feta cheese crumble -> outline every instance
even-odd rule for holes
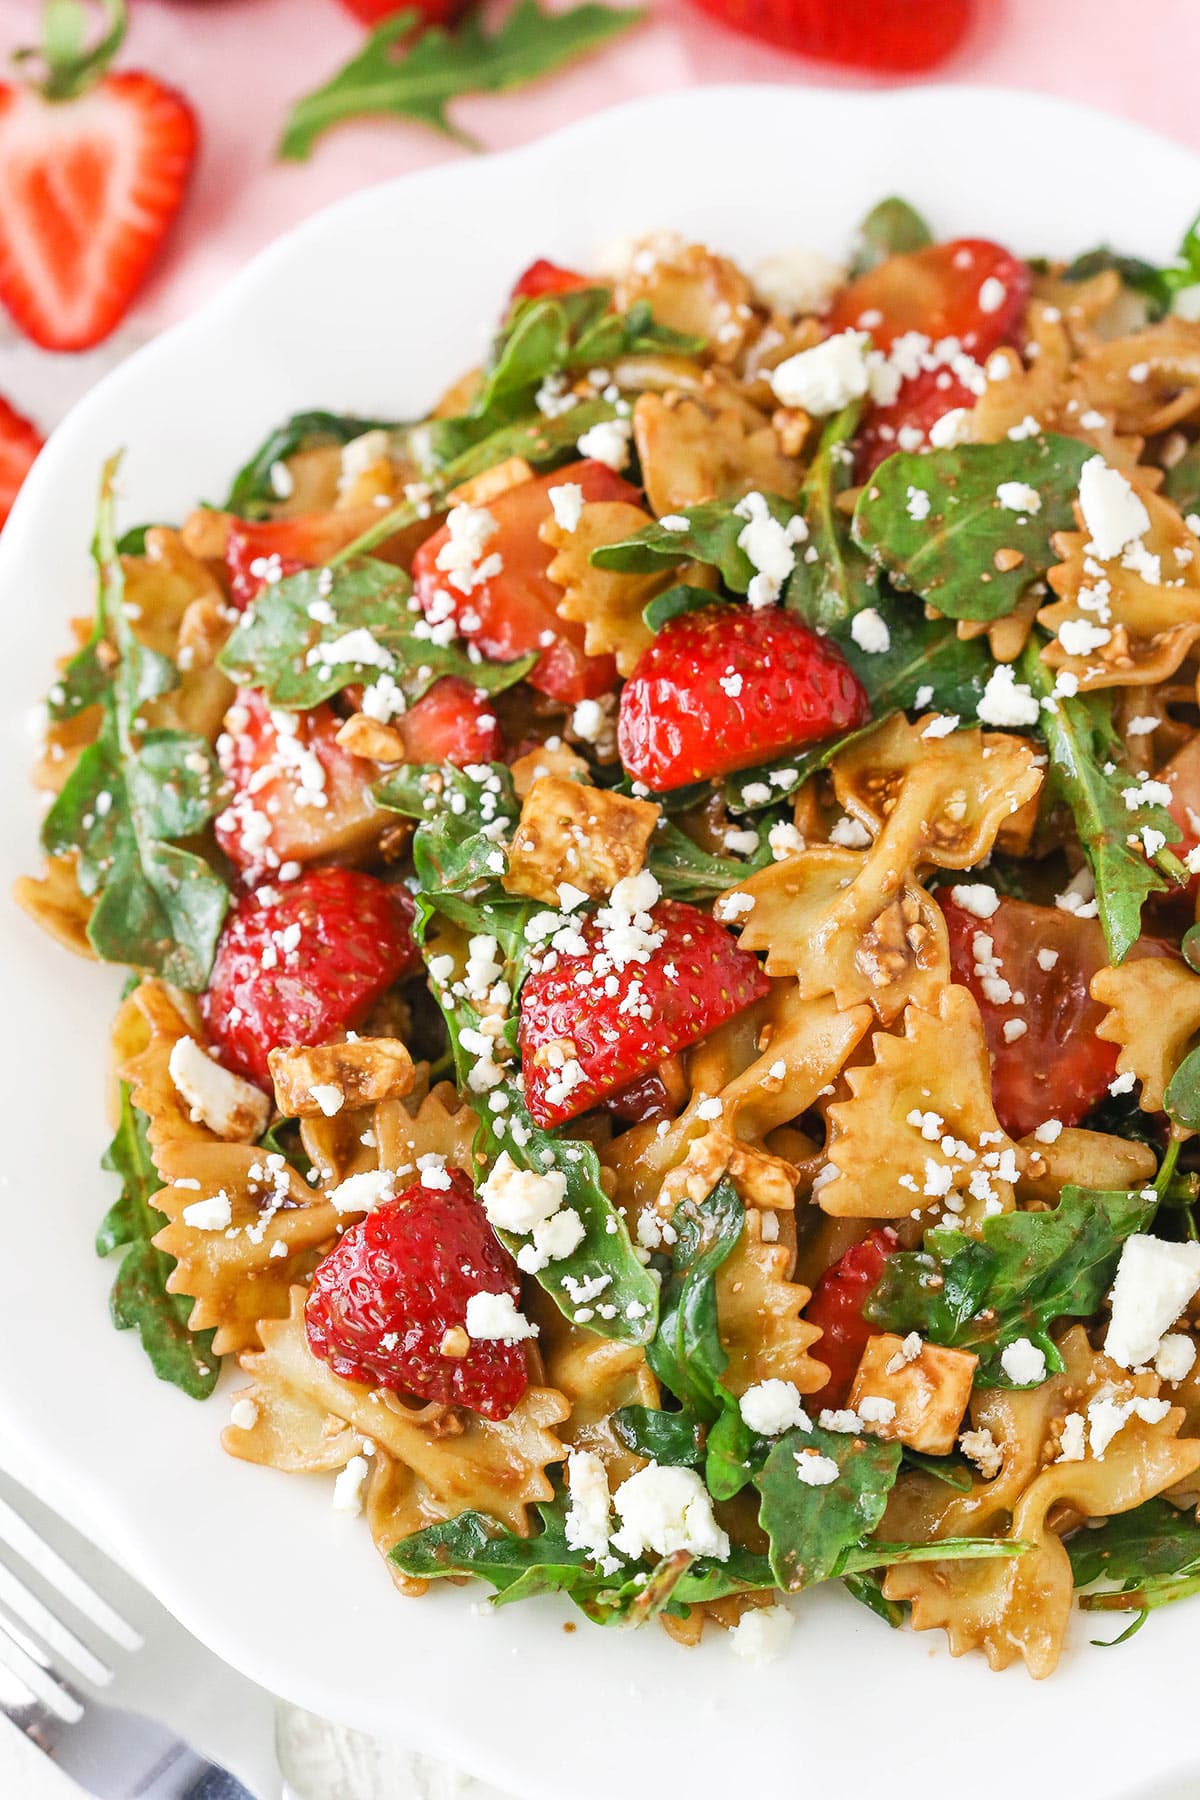
[[[728,1559],[731,1540],[714,1518],[710,1497],[699,1475],[690,1468],[661,1466],[654,1460],[620,1485],[612,1499],[621,1524],[610,1540],[613,1548],[630,1558],[640,1558],[649,1552],[661,1558],[684,1550],[696,1556],[711,1556],[720,1562]]]
[[[1164,1337],[1200,1285],[1200,1243],[1170,1242],[1140,1232],[1128,1238],[1123,1247],[1111,1295],[1112,1315],[1104,1342],[1105,1353],[1124,1368],[1132,1368],[1154,1361]]]
[[[810,1429],[811,1422],[802,1405],[800,1394],[794,1383],[778,1378],[771,1378],[751,1385],[742,1395],[739,1402],[741,1417],[750,1429],[764,1436],[776,1436],[792,1428]]]

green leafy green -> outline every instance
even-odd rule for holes
[[[628,30],[645,16],[640,9],[620,10],[590,1],[556,14],[533,0],[520,0],[498,28],[489,35],[478,17],[470,14],[453,36],[437,26],[413,36],[422,19],[418,8],[404,10],[383,20],[352,59],[324,85],[295,103],[286,122],[278,154],[298,161],[308,157],[318,137],[331,126],[351,118],[383,115],[419,122],[474,148],[473,141],[450,121],[445,110],[452,101],[466,94],[512,90],[557,70]]]
[[[853,458],[849,448],[862,414],[862,403],[853,403],[826,423],[815,455],[804,478],[799,507],[808,528],[808,537],[786,586],[786,604],[815,629],[826,633],[846,624],[860,609],[877,604],[875,573],[868,559],[852,539],[849,519],[836,504],[837,496],[849,487],[853,478]]]
[[[640,1405],[629,1405],[613,1413],[611,1421],[614,1431],[622,1444],[637,1455],[666,1466],[686,1466],[698,1469],[703,1466],[705,1428],[689,1410],[673,1412]]]
[[[903,1625],[908,1613],[908,1603],[888,1600],[882,1592],[882,1578],[878,1571],[859,1572],[842,1576],[843,1585],[852,1596],[894,1629]]]
[[[737,540],[747,527],[747,518],[732,504],[714,501],[694,506],[676,516],[687,519],[687,529],[671,529],[658,520],[626,540],[602,546],[592,552],[590,560],[594,566],[623,573],[655,573],[666,565],[694,561],[717,568],[725,587],[735,594],[745,594],[757,572]],[[796,506],[778,495],[762,495],[770,516],[785,526],[796,514]]]
[[[279,498],[273,486],[272,472],[276,465],[298,453],[325,445],[342,446],[372,430],[393,430],[393,422],[342,415],[320,410],[311,410],[294,414],[271,432],[234,478],[223,508],[249,520],[268,517],[271,503]]]
[[[541,1174],[560,1172],[565,1181],[564,1205],[578,1214],[585,1232],[576,1250],[532,1272],[567,1318],[585,1323],[601,1335],[636,1343],[649,1342],[657,1326],[658,1285],[635,1253],[623,1219],[604,1194],[596,1151],[589,1142],[537,1127],[527,1109],[521,1082],[516,1001],[527,964],[526,924],[535,906],[507,895],[498,882],[505,863],[497,841],[510,833],[519,812],[509,770],[499,763],[486,771],[408,767],[375,785],[377,803],[421,821],[413,838],[413,858],[419,885],[417,934],[431,960],[440,952],[428,942],[430,926],[439,916],[470,936],[495,938],[512,1001],[491,1059],[483,1058],[482,1016],[459,981],[434,980],[431,984],[449,1033],[460,1088],[480,1120],[476,1148],[480,1176],[505,1152],[517,1167]],[[497,1233],[516,1256],[525,1241],[501,1231]]]
[[[705,1484],[716,1499],[729,1499],[750,1480],[754,1435],[741,1417],[737,1399],[720,1380],[729,1360],[720,1338],[715,1285],[715,1274],[737,1245],[744,1228],[744,1208],[731,1182],[723,1179],[701,1203],[682,1202],[671,1219],[677,1238],[672,1250],[672,1273],[663,1290],[658,1333],[647,1348],[647,1362],[660,1381],[680,1402],[688,1415],[707,1427],[704,1448]]]
[[[1191,1130],[1200,1130],[1200,1049],[1192,1049],[1181,1062],[1168,1083],[1164,1096],[1164,1107],[1169,1117],[1177,1124]]]
[[[973,1352],[979,1356],[978,1384],[988,1386],[1015,1386],[1001,1366],[1001,1353],[1017,1338],[1026,1337],[1045,1354],[1048,1370],[1060,1371],[1063,1363],[1050,1334],[1051,1325],[1063,1317],[1087,1317],[1095,1312],[1112,1283],[1123,1243],[1131,1235],[1148,1227],[1157,1203],[1137,1191],[1100,1191],[1067,1186],[1055,1208],[1045,1212],[1017,1212],[984,1220],[979,1238],[967,1238],[961,1231],[935,1228],[925,1233],[924,1249],[891,1255],[864,1309],[872,1323],[903,1333],[917,1329],[936,1343]]]
[[[1049,753],[1048,781],[1052,791],[1069,807],[1095,881],[1098,911],[1111,963],[1121,963],[1139,936],[1143,903],[1151,894],[1167,890],[1171,882],[1187,878],[1179,860],[1165,847],[1146,855],[1140,833],[1147,829],[1158,833],[1167,845],[1179,841],[1182,833],[1163,806],[1128,807],[1123,795],[1138,785],[1122,765],[1123,746],[1112,721],[1111,696],[1101,693],[1051,698],[1055,676],[1040,657],[1040,643],[1035,635],[1020,658],[1020,676],[1039,700],[1053,699],[1051,708],[1042,707],[1042,725]]]
[[[333,570],[305,569],[265,586],[241,618],[219,656],[220,666],[237,682],[262,688],[273,705],[285,708],[311,708],[353,682],[376,679],[382,670],[395,681],[411,704],[442,676],[455,675],[492,694],[501,691],[526,676],[536,660],[536,653],[509,663],[473,662],[459,645],[438,645],[420,632],[407,605],[412,583],[396,566],[366,558]],[[358,647],[367,653],[367,661],[338,654],[338,648],[351,633],[368,634]]]
[[[1145,298],[1151,319],[1160,318],[1171,309],[1177,294],[1200,283],[1200,218],[1196,218],[1185,232],[1173,263],[1160,267],[1143,260],[1116,252],[1105,246],[1076,258],[1063,273],[1063,280],[1081,282],[1112,269],[1117,273],[1124,286]]]
[[[878,1526],[900,1466],[900,1446],[814,1427],[789,1431],[774,1444],[755,1482],[761,1493],[760,1523],[769,1540],[769,1559],[778,1586],[792,1592],[845,1572],[848,1554]],[[823,1485],[809,1485],[800,1479],[798,1460],[812,1453],[831,1460],[839,1468],[837,1478]]]
[[[746,858],[722,857],[703,851],[679,827],[661,821],[650,843],[647,864],[667,897],[694,903],[703,903],[726,891],[771,862],[771,852],[765,833],[760,832],[758,847]]]
[[[683,614],[721,603],[721,597],[710,590],[681,583],[656,596],[643,608],[642,616],[645,623],[655,633],[659,632],[670,620]]]
[[[1107,1520],[1099,1529],[1078,1531],[1067,1543],[1076,1588],[1082,1588],[1099,1579],[1113,1581],[1117,1587],[1084,1594],[1079,1603],[1087,1611],[1138,1611],[1140,1625],[1150,1611],[1200,1592],[1200,1527],[1193,1510],[1181,1510],[1159,1496]]]
[[[970,445],[920,454],[900,452],[888,458],[871,477],[858,499],[853,522],[853,538],[862,550],[887,569],[896,586],[915,592],[949,618],[989,621],[1011,612],[1032,580],[1040,578],[1055,559],[1050,535],[1074,526],[1073,504],[1081,469],[1094,451],[1077,439],[1049,434],[1031,440]],[[1030,513],[1001,504],[999,489],[1010,482],[1035,489],[1041,505]],[[1006,552],[1020,557],[1016,567],[1006,568]],[[919,494],[927,497],[928,507],[913,504]]]
[[[50,856],[77,855],[76,874],[81,892],[97,899],[87,927],[90,942],[100,958],[145,968],[192,991],[204,986],[228,902],[227,888],[204,859],[173,841],[198,835],[222,803],[221,775],[208,741],[191,733],[146,729],[139,713],[146,703],[174,687],[178,672],[168,659],[144,647],[135,636],[124,603],[124,572],[116,551],[113,524],[114,460],[104,470],[93,552],[99,572],[98,612],[93,642],[111,646],[112,658],[97,653],[72,690],[75,701],[102,667],[109,680],[95,697],[103,710],[98,736],[83,752],[42,824],[42,845]]]
[[[868,272],[893,255],[908,253],[925,248],[934,241],[925,219],[907,202],[898,196],[890,196],[879,202],[866,216],[858,228],[850,270],[851,276],[858,276]]]
[[[153,1246],[152,1238],[167,1222],[151,1201],[162,1186],[146,1138],[146,1118],[132,1105],[128,1085],[121,1083],[118,1129],[106,1152],[103,1166],[121,1176],[122,1191],[104,1218],[96,1237],[96,1252],[103,1257],[125,1248],[110,1297],[111,1318],[118,1329],[136,1329],[156,1375],[200,1400],[212,1392],[220,1373],[220,1360],[212,1351],[213,1332],[193,1333],[187,1328],[194,1301],[188,1296],[168,1293],[165,1282],[175,1264],[171,1256]]]

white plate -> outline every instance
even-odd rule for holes
[[[132,1335],[110,1330],[105,1303],[112,1274],[90,1247],[111,1183],[96,1167],[106,1137],[102,1099],[105,1030],[119,984],[116,974],[71,960],[9,907],[0,916],[5,983],[0,1068],[5,1275],[0,1293],[0,1431],[38,1467],[64,1512],[105,1539],[199,1638],[262,1684],[310,1708],[454,1760],[527,1800],[603,1800],[675,1790],[699,1800],[749,1788],[850,1797],[881,1786],[901,1800],[951,1776],[986,1800],[1035,1768],[1039,1795],[1065,1787],[1109,1800],[1157,1777],[1200,1769],[1182,1733],[1165,1728],[1163,1702],[1194,1658],[1200,1607],[1171,1608],[1115,1654],[1074,1648],[1048,1686],[947,1656],[940,1634],[892,1633],[838,1591],[802,1601],[791,1655],[764,1670],[738,1663],[720,1634],[691,1654],[656,1633],[563,1632],[566,1605],[544,1601],[481,1617],[473,1594],[449,1589],[414,1603],[396,1595],[362,1525],[330,1511],[330,1483],[282,1476],[229,1460],[217,1445],[228,1393],[201,1407],[154,1380]],[[861,95],[757,86],[694,91],[609,112],[511,156],[463,161],[365,192],[316,217],[256,261],[213,305],[121,366],[73,411],[37,465],[0,544],[5,644],[0,679],[7,761],[3,884],[34,864],[37,808],[26,787],[28,711],[47,685],[68,615],[91,611],[87,548],[100,460],[124,444],[122,520],[180,518],[199,496],[217,497],[269,426],[293,410],[315,405],[385,416],[418,413],[478,353],[514,273],[538,253],[585,263],[598,244],[658,224],[676,227],[749,258],[795,243],[842,251],[854,222],[881,194],[898,190],[927,211],[940,234],[989,233],[1026,252],[1076,252],[1101,241],[1163,259],[1200,203],[1200,158],[1129,125],[1032,95],[960,88]]]

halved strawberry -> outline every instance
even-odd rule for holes
[[[445,676],[435,683],[421,699],[412,706],[398,722],[408,760],[414,763],[449,763],[460,766],[496,760],[503,756],[503,736],[489,696],[458,676]]]
[[[47,349],[81,351],[101,342],[119,323],[145,278],[183,198],[197,146],[197,122],[185,97],[142,72],[105,73],[124,36],[125,6],[118,0],[109,4],[111,27],[102,42],[89,51],[82,43],[78,9],[67,0],[50,0],[46,15],[43,82],[39,86],[0,83],[0,299],[24,334]]]
[[[579,290],[594,285],[588,278],[541,257],[536,260],[525,269],[514,285],[509,298],[513,301],[531,297],[535,298]]]
[[[417,26],[452,25],[467,9],[472,0],[342,0],[343,7],[366,25],[374,26],[397,13],[415,7],[418,14]]]
[[[437,621],[453,618],[459,632],[491,660],[508,662],[536,649],[542,654],[528,677],[531,687],[569,704],[605,693],[616,684],[616,667],[612,656],[588,656],[583,650],[584,626],[560,617],[557,608],[563,592],[545,573],[555,553],[539,539],[540,526],[552,516],[549,488],[568,483],[580,485],[585,502],[619,500],[636,504],[639,492],[601,462],[588,459],[506,490],[480,510],[491,518],[481,522],[488,535],[480,544],[476,569],[442,566],[453,558],[451,525],[444,525],[421,545],[411,563],[415,593],[425,614]]]
[[[275,582],[309,567],[319,567],[347,543],[345,515],[330,512],[262,522],[237,521],[230,526],[224,555],[233,603],[240,610],[245,608],[268,582]]]
[[[902,382],[894,402],[871,407],[855,445],[855,480],[864,483],[879,465],[897,451],[917,451],[929,446],[931,428],[948,413],[974,407],[977,397],[948,369],[924,370]]]
[[[502,1420],[512,1412],[528,1386],[526,1353],[519,1339],[468,1336],[469,1302],[477,1294],[493,1295],[519,1306],[520,1282],[514,1262],[492,1232],[468,1177],[456,1169],[434,1170],[351,1226],[315,1271],[304,1311],[309,1348],[343,1379],[410,1394],[445,1405],[462,1405],[489,1419]]]
[[[750,767],[806,744],[864,724],[870,715],[866,693],[839,650],[787,611],[730,605],[704,608],[672,619],[643,654],[621,693],[618,721],[618,747],[629,775],[656,791],[664,791]]]
[[[861,1241],[853,1245],[820,1278],[805,1309],[805,1321],[820,1328],[822,1335],[814,1347],[814,1355],[829,1368],[829,1377],[824,1387],[810,1398],[812,1407],[840,1407],[845,1401],[867,1342],[877,1329],[862,1314],[865,1302],[879,1281],[887,1258],[898,1248],[899,1238],[890,1226],[871,1230]]]
[[[0,529],[7,520],[20,487],[43,445],[43,439],[33,424],[0,398]]]
[[[758,963],[713,919],[690,904],[654,898],[658,885],[644,873],[617,884],[607,908],[581,927],[582,951],[553,951],[546,967],[528,976],[521,990],[519,1032],[527,1107],[538,1125],[552,1128],[590,1109],[762,997],[770,986]]]
[[[963,238],[891,256],[844,287],[835,298],[828,324],[833,334],[851,328],[869,331],[876,349],[889,349],[900,336],[915,331],[936,342],[953,337],[971,356],[979,358],[1014,336],[1021,324],[1031,287],[1029,265],[992,240]]]

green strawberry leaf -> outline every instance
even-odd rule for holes
[[[310,410],[293,415],[273,430],[238,472],[222,508],[246,519],[262,519],[270,516],[271,506],[279,497],[273,485],[272,472],[276,465],[301,452],[327,445],[342,446],[372,430],[380,429],[390,431],[397,428],[393,422],[342,415],[320,410]]]
[[[1186,871],[1166,846],[1179,841],[1182,832],[1162,805],[1138,806],[1131,810],[1124,797],[1138,786],[1123,764],[1124,747],[1112,722],[1111,697],[1103,693],[1053,698],[1054,672],[1041,660],[1039,640],[1034,636],[1019,661],[1020,677],[1043,704],[1042,725],[1049,753],[1048,785],[1069,809],[1095,881],[1096,901],[1111,963],[1121,963],[1140,935],[1142,907],[1151,894],[1166,891],[1172,883],[1187,879]],[[1144,830],[1158,833],[1163,846],[1147,856],[1139,834]]]
[[[408,9],[384,19],[350,61],[327,83],[294,104],[285,124],[278,154],[295,161],[307,158],[320,134],[346,119],[381,115],[419,122],[474,148],[473,141],[447,118],[446,107],[462,95],[511,90],[553,72],[627,31],[645,16],[641,9],[619,10],[591,1],[554,14],[535,0],[520,0],[500,26],[489,35],[478,17],[470,14],[453,36],[437,25],[414,35],[422,19],[418,9]]]
[[[900,1446],[814,1427],[792,1429],[776,1441],[755,1481],[761,1495],[759,1521],[769,1540],[769,1559],[778,1587],[794,1592],[847,1571],[850,1555],[879,1523],[900,1466]],[[799,1459],[814,1453],[837,1464],[838,1477],[824,1485],[808,1485],[800,1479]]]
[[[918,1329],[935,1343],[976,1353],[979,1358],[978,1385],[1007,1387],[1014,1385],[1001,1366],[1002,1350],[1018,1338],[1026,1338],[1043,1351],[1049,1371],[1060,1371],[1063,1364],[1050,1330],[1063,1317],[1088,1317],[1096,1311],[1112,1283],[1124,1241],[1150,1223],[1158,1201],[1138,1191],[1099,1191],[1067,1186],[1055,1208],[1046,1212],[1016,1212],[983,1221],[980,1238],[966,1238],[961,1231],[936,1228],[926,1231],[923,1249],[891,1255],[863,1311],[873,1324],[902,1333]]]
[[[893,255],[909,253],[929,246],[933,241],[929,227],[920,213],[901,197],[891,196],[879,202],[866,216],[858,228],[850,272],[855,277],[868,272]]]
[[[416,701],[442,676],[455,675],[488,693],[498,693],[523,678],[536,662],[536,652],[508,664],[472,659],[460,644],[436,645],[407,607],[412,585],[404,572],[391,564],[365,559],[332,570],[306,569],[265,586],[243,614],[217,660],[236,683],[261,687],[274,707],[307,709],[334,695],[352,682],[377,680],[382,672],[392,678],[410,704]]]
[[[687,509],[676,516],[687,521],[686,529],[671,529],[659,520],[627,539],[593,550],[590,560],[595,567],[625,573],[654,573],[671,564],[695,561],[716,568],[725,587],[734,594],[745,594],[756,572],[745,551],[738,546],[738,537],[747,529],[747,519],[737,513],[732,503],[710,501]],[[796,514],[797,506],[777,495],[762,495],[771,516],[785,526]]]
[[[187,1323],[194,1304],[191,1297],[167,1293],[166,1280],[175,1264],[171,1257],[154,1246],[151,1240],[167,1221],[151,1202],[162,1186],[146,1138],[146,1118],[132,1105],[128,1085],[121,1083],[119,1123],[102,1165],[122,1177],[122,1191],[104,1218],[96,1236],[96,1252],[103,1257],[125,1248],[109,1301],[112,1320],[118,1329],[136,1329],[156,1375],[200,1400],[212,1392],[220,1373],[220,1360],[212,1351],[213,1332],[191,1333]]]
[[[886,459],[865,485],[854,512],[853,537],[861,549],[886,569],[896,586],[915,593],[949,618],[989,622],[1012,611],[1031,581],[1041,578],[1056,559],[1050,540],[1054,532],[1072,529],[1081,468],[1095,452],[1080,440],[1049,434],[1030,440],[965,446],[920,454],[900,452]],[[1035,490],[1041,499],[1036,512],[1001,504],[1000,492],[1008,484]],[[1011,555],[1020,558],[1014,568],[1006,565]]]

